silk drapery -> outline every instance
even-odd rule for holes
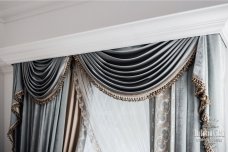
[[[198,36],[193,38],[190,38],[175,40],[143,45],[131,47],[88,53],[79,55],[80,62],[97,86],[104,90],[105,93],[111,95],[115,98],[123,100],[143,100],[152,96],[159,94],[159,92],[170,86],[176,78],[191,62],[194,57],[198,40]]]
[[[70,79],[70,65],[71,59],[68,57],[60,57],[62,58],[48,59],[31,62],[16,64],[14,66],[13,100],[12,104],[12,108],[11,125],[9,129],[8,135],[13,145],[12,150],[15,151],[24,151],[22,152],[31,151],[35,152],[38,151],[60,151],[63,143],[64,127],[68,91],[69,87]]]
[[[12,107],[11,127],[9,131],[9,136],[14,145],[13,150],[18,151],[97,151],[140,151],[200,151],[208,151],[213,150],[226,151],[224,136],[221,143],[211,143],[208,136],[196,134],[201,130],[208,131],[214,130],[207,126],[216,119],[217,129],[222,130],[225,124],[224,115],[225,85],[222,83],[225,79],[224,69],[226,48],[219,35],[205,36],[176,40],[103,51],[75,56],[76,63],[70,61],[70,57],[66,57],[14,64],[14,99]],[[128,101],[143,101],[138,103],[119,102],[118,99]],[[196,91],[196,97],[193,96]]]

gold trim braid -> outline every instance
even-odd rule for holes
[[[123,94],[116,92],[113,91],[104,86],[103,84],[99,82],[94,78],[90,75],[88,71],[86,71],[86,68],[84,68],[80,60],[79,55],[74,56],[74,58],[79,67],[85,72],[89,79],[94,85],[95,86],[104,93],[118,100],[127,101],[134,101],[134,102],[138,101],[142,101],[158,95],[159,94],[165,91],[166,89],[171,87],[189,68],[192,65],[195,58],[196,52],[196,48],[194,48],[191,54],[188,59],[182,67],[180,67],[180,70],[176,72],[175,76],[169,80],[168,82],[164,82],[164,84],[161,84],[160,87],[156,88],[146,92],[132,95]]]
[[[52,92],[49,96],[43,99],[37,99],[33,98],[33,101],[38,104],[45,104],[53,100],[60,92],[64,84],[64,81],[67,74],[70,68],[71,63],[72,59],[72,57],[66,57],[66,61],[67,60],[65,64],[64,69],[57,83],[57,86]]]
[[[210,139],[208,135],[209,129],[209,116],[206,112],[206,108],[207,108],[210,102],[209,103],[209,98],[206,92],[206,88],[205,85],[202,80],[195,75],[193,75],[192,81],[195,86],[196,90],[195,93],[200,102],[199,111],[201,123],[201,130],[200,137],[203,142],[204,147],[206,152],[214,152],[213,148],[213,144],[211,142],[210,144]]]
[[[25,92],[21,90],[16,93],[15,92],[14,98],[15,102],[14,102],[11,107],[11,111],[14,115],[15,113],[16,119],[17,119],[15,123],[10,126],[8,131],[7,134],[8,138],[10,141],[12,145],[12,151],[14,152],[16,147],[15,146],[15,132],[16,128],[20,125],[21,121],[22,100],[24,93]]]

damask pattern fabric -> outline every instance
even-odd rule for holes
[[[151,98],[149,104],[150,104],[149,108],[150,114],[150,152],[165,152],[170,150],[171,146],[170,140],[171,124],[172,126],[171,122],[171,89],[167,89],[164,93],[162,93],[155,97]]]

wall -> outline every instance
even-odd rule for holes
[[[4,148],[4,121],[5,123],[4,118],[4,114],[5,116],[4,109],[4,91],[3,93],[4,89],[4,74],[1,70],[1,67],[0,69],[0,151],[3,152]],[[4,45],[3,44],[3,42],[4,28],[3,30],[4,25],[0,23],[0,46]]]
[[[5,38],[4,34],[5,36],[5,28],[4,30],[5,25],[2,23],[0,23],[0,47],[4,46]]]
[[[11,144],[7,136],[8,128],[9,130],[10,116],[11,112],[10,110],[12,98],[12,91],[13,73],[11,72],[6,72],[6,70],[3,74],[3,72],[0,72],[0,152],[7,152],[11,151]]]
[[[11,144],[6,134],[8,131],[10,120],[10,116],[11,112],[10,110],[12,98],[12,93],[13,77],[13,73],[11,72],[8,72],[4,73],[4,80],[3,78],[4,84],[4,104],[3,108],[5,109],[3,109],[4,115],[4,128],[3,132],[4,138],[3,136],[4,142],[4,152],[10,152],[11,150]]]
[[[3,97],[4,93],[3,92],[4,88],[3,90],[4,86],[4,76],[2,72],[0,72],[0,151],[3,151],[4,147],[4,121],[5,123],[4,118],[4,95]]]

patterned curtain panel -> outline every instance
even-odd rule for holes
[[[8,134],[13,145],[12,150],[18,152],[58,152],[62,151],[67,152],[194,152],[224,152],[228,150],[226,138],[228,134],[225,118],[227,105],[225,101],[227,97],[225,92],[228,88],[226,84],[226,69],[227,49],[219,34],[181,39],[155,43],[82,54],[71,57],[64,57],[14,64],[14,79],[11,124]],[[139,102],[126,102],[128,101],[141,101]]]

